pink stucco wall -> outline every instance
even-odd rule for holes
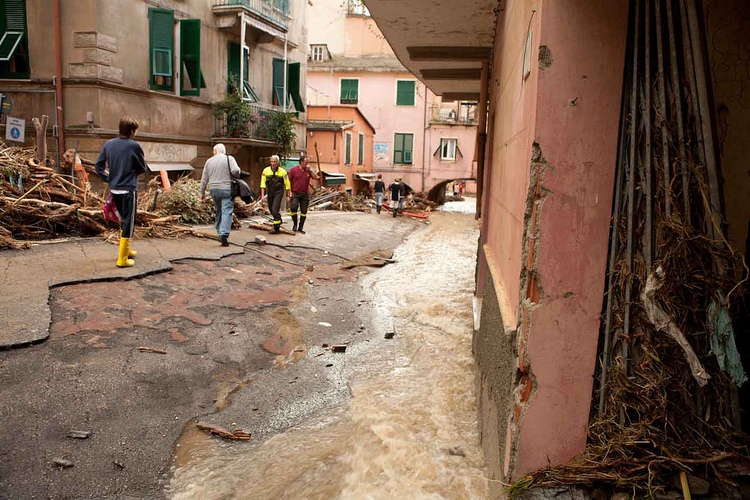
[[[322,171],[342,173],[348,178],[342,189],[350,188],[356,193],[369,188],[366,184],[355,179],[354,175],[358,173],[372,173],[373,144],[374,130],[359,111],[352,105],[326,107],[322,106],[308,106],[307,111],[309,120],[328,120],[348,122],[353,122],[353,126],[347,128],[343,131],[310,131],[307,152],[314,166],[319,154]],[[351,164],[345,164],[345,139],[347,134],[351,134]],[[363,135],[364,142],[362,164],[358,164],[359,154],[359,134]],[[317,154],[315,147],[317,143]]]
[[[425,125],[425,85],[417,81],[416,87],[415,106],[396,106],[396,88],[398,80],[417,80],[410,73],[382,72],[375,73],[365,72],[309,72],[308,74],[308,85],[317,92],[307,92],[311,104],[322,105],[339,103],[341,79],[359,78],[359,109],[376,130],[375,137],[374,171],[381,172],[387,184],[397,177],[403,177],[407,183],[416,189],[420,189],[424,154],[423,132]],[[413,161],[411,165],[393,165],[393,146],[394,136],[396,132],[414,134]],[[432,93],[428,91],[428,104],[432,98]],[[386,153],[377,153],[381,149],[385,149]]]
[[[511,1],[499,15],[495,55],[490,86],[490,111],[488,125],[488,148],[484,190],[485,204],[482,231],[482,240],[485,244],[485,253],[490,253],[492,276],[506,329],[515,330],[518,324],[519,287],[522,259],[524,213],[528,189],[530,162],[536,112],[536,67],[525,81],[522,77],[524,50],[527,30],[533,7],[537,2],[533,0]],[[531,25],[532,32],[538,32],[538,16]]]
[[[425,152],[427,156],[427,166],[425,170],[425,185],[426,189],[445,179],[474,177],[476,172],[474,158],[476,139],[476,127],[460,125],[439,125],[433,124],[425,131],[427,147]],[[441,138],[450,139],[457,139],[457,145],[458,149],[455,161],[441,160],[439,149],[441,145]],[[470,183],[473,189],[474,183]]]
[[[627,31],[628,0],[560,0],[545,2],[538,13],[541,22],[540,43],[551,50],[552,62],[550,68],[539,71],[535,141],[549,166],[542,185],[549,193],[539,214],[539,245],[536,266],[542,295],[537,308],[530,310],[530,326],[528,338],[528,357],[534,379],[535,392],[521,424],[516,469],[519,473],[566,461],[580,452],[585,445],[592,393],[606,266],[620,111],[622,80]]]
[[[488,161],[485,183],[486,202],[482,224],[483,264],[489,269],[505,329],[516,333],[520,380],[513,389],[503,469],[513,476],[568,461],[584,449],[591,401],[608,246],[608,233],[616,156],[627,23],[627,0],[561,0],[549,1],[519,0],[506,2],[499,16],[491,82]],[[524,79],[524,52],[529,29],[531,33],[530,74]],[[539,58],[540,49],[550,57]]]
[[[374,20],[370,17],[354,16],[346,16],[345,27],[345,50],[344,55],[348,57],[369,56],[394,56],[393,52],[388,42],[378,28]]]

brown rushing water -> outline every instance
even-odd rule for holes
[[[471,308],[478,229],[472,214],[438,213],[431,216],[431,226],[413,235],[395,253],[396,262],[364,277],[364,288],[375,307],[375,317],[394,324],[397,337],[376,347],[347,350],[352,399],[345,405],[328,410],[303,424],[262,442],[238,445],[218,442],[195,435],[183,442],[184,452],[178,452],[175,469],[166,493],[173,499],[420,499],[487,498],[485,472],[479,440],[474,385],[475,370],[471,354],[472,316]]]

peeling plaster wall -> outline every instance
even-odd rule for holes
[[[584,449],[589,416],[608,249],[608,237],[617,147],[624,59],[627,33],[628,1],[560,0],[544,2],[538,13],[541,23],[540,44],[550,49],[552,63],[539,73],[535,142],[540,149],[532,158],[532,175],[536,174],[539,187],[534,193],[533,212],[526,227],[532,238],[526,252],[522,327],[519,333],[519,366],[524,374],[517,391],[521,396],[522,412],[515,469],[518,474],[565,462]],[[533,387],[524,386],[524,376]]]
[[[482,322],[487,308],[496,306],[501,318],[490,326],[483,323],[475,338],[475,355],[481,368],[478,378],[483,441],[491,477],[510,481],[521,474],[570,460],[585,447],[607,256],[628,16],[628,0],[514,0],[500,3],[491,81],[485,201],[478,279],[479,292],[484,291]],[[492,368],[484,350],[493,342],[503,346],[512,341],[516,358],[510,367],[504,357]],[[528,74],[524,77],[524,57],[528,32],[531,37]],[[483,275],[493,283],[488,287]]]
[[[748,223],[750,216],[750,169],[747,162],[750,157],[750,142],[746,139],[750,124],[750,31],[750,4],[745,0],[710,0],[704,2],[709,58],[716,110],[726,213],[729,240],[735,250],[745,254]]]

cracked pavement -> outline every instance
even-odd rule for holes
[[[336,355],[319,356],[322,343],[363,342],[382,336],[365,319],[368,313],[357,279],[365,267],[342,268],[347,258],[373,263],[371,255],[387,256],[420,222],[362,213],[314,212],[306,235],[273,235],[249,229],[231,232],[231,247],[220,247],[216,241],[196,238],[135,240],[134,246],[139,252],[134,268],[119,269],[115,267],[116,245],[93,239],[37,246],[25,251],[3,252],[2,295],[0,302],[0,362],[0,416],[6,428],[0,435],[0,498],[161,498],[176,442],[199,421],[228,426],[236,422],[261,439],[293,424],[312,412],[348,397],[346,382],[336,375]],[[257,233],[286,248],[250,243]],[[91,433],[85,440],[67,437],[72,429]],[[167,353],[141,352],[139,346]],[[333,324],[328,328],[320,327],[321,320]],[[295,363],[295,370],[283,369]]]

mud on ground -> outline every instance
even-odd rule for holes
[[[62,286],[50,292],[52,315],[49,340],[40,344],[0,352],[0,393],[4,431],[0,435],[0,498],[161,498],[175,444],[183,433],[191,435],[198,420],[246,428],[258,440],[297,422],[307,412],[348,396],[345,381],[320,383],[327,378],[299,377],[283,367],[310,355],[332,356],[321,345],[366,341],[375,334],[361,319],[368,304],[361,302],[357,278],[367,267],[341,268],[345,257],[367,265],[374,249],[384,256],[420,225],[416,222],[344,213],[327,227],[325,217],[314,218],[316,235],[306,240],[284,238],[271,242],[313,246],[325,244],[326,250],[264,246],[216,260],[186,260],[173,263],[173,271],[133,279]],[[326,397],[299,403],[320,392]],[[84,438],[70,437],[72,431],[83,431]],[[346,226],[357,228],[342,236]],[[261,384],[263,390],[249,391]]]

